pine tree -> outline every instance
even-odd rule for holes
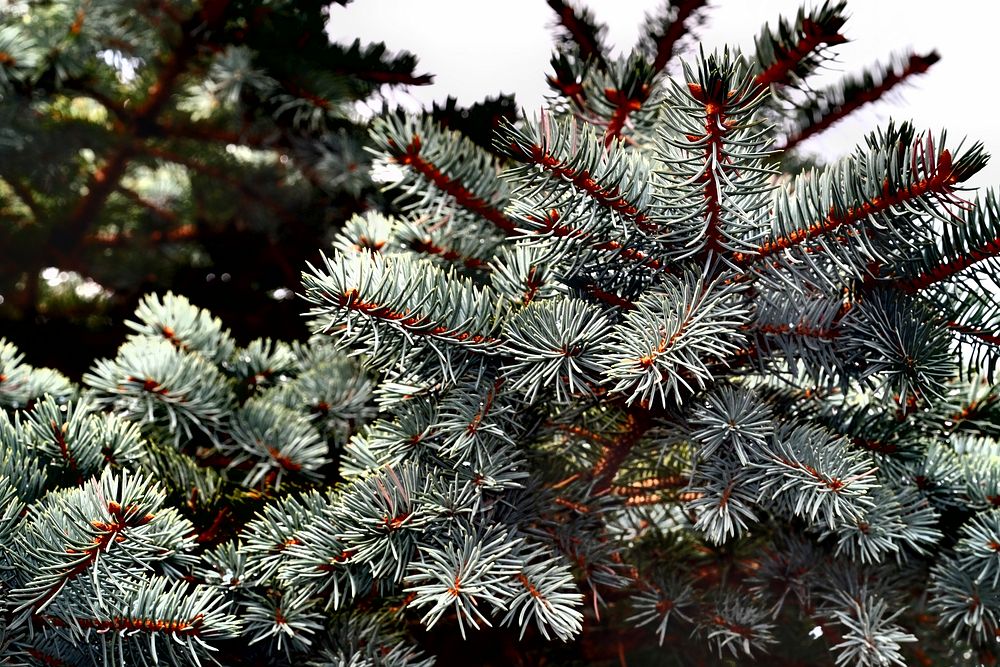
[[[566,34],[554,60],[552,104],[540,117],[502,123],[489,150],[431,118],[388,113],[374,122],[375,173],[388,182],[398,210],[354,216],[337,234],[331,252],[301,276],[314,337],[303,345],[260,339],[240,348],[219,320],[174,294],[144,299],[115,358],[97,361],[78,387],[57,373],[29,367],[12,344],[0,345],[0,568],[3,649],[10,664],[190,664],[218,658],[224,664],[429,665],[435,659],[492,664],[995,664],[1000,620],[1000,494],[998,389],[1000,206],[993,191],[973,197],[962,186],[988,159],[982,147],[892,122],[836,163],[800,170],[797,143],[932,63],[936,56],[910,56],[819,94],[807,81],[843,39],[844,3],[828,2],[761,32],[753,58],[730,51],[690,53],[673,77],[670,62],[704,12],[701,2],[676,2],[649,18],[634,55],[613,59],[592,16],[552,0]]]
[[[427,84],[432,77],[418,73],[413,55],[388,53],[384,44],[334,44],[325,36],[326,3],[223,0],[183,3],[154,0],[27,0],[4,3],[0,16],[0,247],[20,249],[0,265],[0,314],[6,331],[24,342],[30,353],[66,369],[75,361],[82,371],[92,356],[111,353],[124,332],[117,328],[146,290],[196,291],[238,331],[289,337],[303,334],[291,296],[298,284],[298,270],[333,223],[365,208],[377,195],[368,178],[369,162],[361,146],[366,135],[351,107],[356,100],[370,100],[387,86]],[[33,343],[29,332],[42,322],[56,335],[71,335],[91,349],[68,358],[50,346]]]

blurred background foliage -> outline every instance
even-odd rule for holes
[[[34,0],[0,5],[0,249],[0,330],[39,363],[77,375],[96,357],[112,353],[123,334],[123,322],[144,293],[169,289],[186,294],[224,318],[239,337],[300,338],[306,333],[294,296],[301,270],[340,221],[381,201],[370,180],[364,124],[353,108],[359,100],[377,104],[385,87],[428,84],[433,78],[418,71],[414,55],[389,52],[383,44],[333,44],[324,32],[329,3],[312,0],[206,0],[200,3],[159,0]]]

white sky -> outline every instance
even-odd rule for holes
[[[891,100],[870,105],[802,147],[830,157],[846,153],[878,124],[892,118],[913,120],[918,129],[948,129],[951,147],[964,137],[981,140],[997,157],[970,183],[980,186],[1000,184],[1000,100],[996,29],[1000,21],[1000,0],[852,0],[848,5],[851,16],[844,30],[851,42],[839,48],[831,79],[910,47],[920,53],[936,48],[943,59]],[[553,42],[552,31],[553,13],[543,0],[358,0],[345,8],[335,4],[331,10],[330,33],[336,41],[384,41],[391,51],[408,50],[419,56],[419,71],[436,75],[433,85],[413,88],[394,99],[408,106],[417,107],[453,96],[466,105],[498,92],[515,93],[519,104],[532,111],[541,106],[547,87],[545,82]],[[761,25],[782,15],[793,17],[801,0],[716,0],[700,35],[707,50],[733,43],[749,51]],[[619,53],[632,50],[645,12],[657,9],[659,0],[590,0],[585,3],[609,27],[608,42]]]

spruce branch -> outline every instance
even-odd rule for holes
[[[748,269],[771,257],[803,246],[809,249],[814,241],[823,252],[831,253],[835,247],[825,241],[829,234],[850,232],[855,226],[883,222],[895,229],[909,220],[893,212],[907,211],[948,221],[948,215],[940,210],[939,206],[950,201],[957,185],[984,167],[986,158],[979,143],[954,157],[948,148],[936,150],[944,141],[935,142],[931,136],[917,137],[908,124],[871,135],[867,149],[859,147],[854,159],[841,161],[821,171],[798,177],[789,192],[778,191],[774,204],[774,219],[770,236],[753,251],[735,253],[733,257],[738,266]]]
[[[671,230],[669,237],[678,257],[685,257],[703,250],[715,254],[737,252],[753,247],[762,233],[770,191],[769,171],[762,162],[768,155],[767,131],[757,113],[765,97],[753,82],[747,65],[727,52],[699,59],[697,71],[685,63],[684,72],[687,87],[676,82],[669,88],[660,139],[659,157],[663,166],[658,170],[665,190],[658,203],[667,227]]]
[[[411,205],[426,205],[434,193],[452,198],[459,206],[487,220],[504,233],[511,233],[516,226],[502,213],[507,195],[496,178],[496,169],[492,157],[463,137],[454,132],[443,130],[430,121],[420,123],[406,117],[388,116],[373,124],[373,138],[377,147],[385,152],[396,163],[411,170],[416,181],[403,181],[404,192],[408,195],[421,192],[421,184],[433,185],[433,189],[422,192],[421,197]]]
[[[931,312],[905,300],[891,299],[876,293],[847,313],[842,324],[848,340],[842,347],[846,355],[857,356],[856,363],[862,359],[864,369],[860,375],[862,381],[876,378],[882,394],[903,406],[914,401],[926,402],[932,396],[943,397],[949,379],[953,377],[957,369],[949,348],[950,337],[947,332],[929,323]],[[873,356],[869,356],[869,351],[876,351]]]
[[[903,610],[891,612],[886,601],[880,598],[859,601],[845,596],[842,602],[845,609],[833,611],[834,616],[845,629],[841,641],[833,646],[833,650],[837,652],[837,664],[853,664],[867,666],[894,664],[905,665],[901,649],[903,643],[915,642],[917,638],[895,622]]]
[[[836,437],[820,428],[801,425],[793,426],[788,425],[775,430],[770,451],[754,466],[761,469],[760,495],[774,505],[787,508],[792,514],[806,518],[818,526],[825,525],[833,529],[845,521],[862,518],[866,509],[874,505],[868,491],[877,486],[876,469],[866,456],[849,448],[846,439]],[[815,492],[807,494],[795,492],[807,488]]]
[[[212,642],[236,637],[242,628],[227,602],[213,590],[204,586],[192,586],[160,577],[150,580],[128,596],[113,596],[94,608],[74,617],[41,615],[39,620],[80,640],[94,636],[99,650],[113,654],[133,655],[138,660],[146,651],[155,660],[162,657],[175,664],[207,658],[219,649]]]
[[[193,427],[214,438],[215,431],[234,402],[231,389],[219,369],[199,355],[181,350],[165,338],[135,338],[121,347],[116,358],[99,360],[91,371],[84,375],[83,382],[97,391],[95,397],[100,405],[108,406],[131,419],[136,419],[148,427],[155,424],[164,425],[175,435],[175,441],[191,437]]]
[[[381,85],[430,85],[433,81],[433,75],[425,74],[413,74],[416,67],[416,57],[406,51],[389,57],[386,46],[381,43],[362,45],[360,39],[356,39],[348,46],[330,45],[330,49],[336,54],[334,71],[344,75]]]
[[[534,555],[528,555],[514,578],[519,586],[508,604],[508,610],[501,623],[506,626],[516,620],[521,629],[519,636],[523,637],[526,629],[533,622],[546,640],[551,636],[567,641],[581,631],[583,616],[577,607],[582,600],[582,595],[576,592],[571,573],[559,557],[548,557],[543,550],[534,550]]]
[[[1000,210],[995,191],[988,190],[983,199],[976,198],[967,209],[962,210],[954,224],[943,227],[940,238],[920,248],[909,263],[900,267],[902,289],[911,292],[920,292],[939,282],[951,279],[977,264],[1000,255]]]
[[[800,81],[815,71],[826,59],[821,52],[823,48],[845,43],[847,39],[840,32],[846,20],[846,3],[842,0],[826,0],[822,5],[809,11],[801,7],[793,24],[782,18],[778,22],[774,31],[767,23],[755,40],[757,68],[755,83],[761,86],[786,85]]]
[[[639,46],[647,56],[652,58],[652,66],[655,72],[662,71],[668,63],[677,53],[680,41],[690,35],[692,26],[698,24],[702,19],[708,4],[706,0],[668,0],[661,3],[660,9],[653,13],[647,13],[641,33]]]
[[[702,277],[690,272],[682,278],[667,278],[660,291],[646,293],[615,329],[606,347],[607,376],[614,384],[611,391],[623,395],[629,405],[635,402],[644,407],[655,408],[680,403],[684,394],[706,387],[714,378],[708,362],[713,359],[721,360],[737,350],[745,340],[741,329],[749,315],[740,299],[741,286],[719,280],[708,282]]]
[[[141,337],[161,337],[169,341],[180,350],[197,352],[213,362],[225,361],[232,353],[234,345],[227,330],[223,330],[221,320],[212,316],[207,310],[197,308],[186,298],[169,292],[161,298],[156,294],[147,295],[141,302],[135,313],[138,321],[126,321],[126,325]]]
[[[314,426],[302,420],[298,414],[289,409],[262,398],[255,398],[246,402],[234,415],[228,429],[231,441],[223,442],[219,450],[232,456],[230,467],[239,468],[245,461],[253,464],[246,477],[245,485],[252,486],[262,485],[266,488],[280,489],[282,481],[286,476],[318,479],[318,469],[328,463],[327,446]]]
[[[585,8],[577,9],[564,0],[546,0],[551,9],[556,13],[558,23],[565,31],[565,35],[559,35],[563,42],[574,47],[584,61],[592,60],[602,69],[606,64],[606,55],[609,49],[604,43],[606,28],[597,24],[590,10]]]
[[[552,200],[545,200],[538,206],[543,209],[550,208],[546,204],[560,196],[578,193],[591,199],[598,205],[616,213],[645,231],[654,231],[648,210],[649,184],[649,167],[639,155],[618,149],[606,154],[601,140],[587,129],[572,122],[566,124],[554,120],[543,114],[539,121],[525,124],[519,127],[509,123],[502,124],[496,140],[498,147],[514,159],[527,164],[525,168],[513,170],[510,175],[515,184],[532,182],[536,168],[540,168],[551,177],[552,184]]]
[[[466,624],[475,629],[492,625],[485,612],[489,609],[502,610],[511,594],[509,582],[515,571],[509,559],[505,558],[519,543],[501,531],[483,535],[466,535],[459,547],[447,542],[442,549],[429,549],[424,552],[423,560],[414,562],[405,580],[408,592],[416,595],[407,607],[419,608],[432,605],[420,620],[431,628],[447,610],[454,609],[457,616],[460,631],[464,640]]]
[[[425,262],[420,262],[404,256],[385,257],[379,254],[361,253],[354,257],[324,258],[323,269],[312,268],[303,277],[307,300],[315,305],[310,314],[320,319],[320,331],[339,336],[344,343],[362,343],[376,359],[403,359],[411,357],[426,345],[437,357],[446,373],[451,375],[458,355],[464,350],[490,353],[498,347],[496,307],[489,304],[489,294],[467,281],[456,281],[453,275]]]
[[[14,536],[20,552],[15,557],[20,579],[11,594],[20,623],[26,622],[29,616],[43,612],[69,622],[78,617],[76,610],[94,595],[100,574],[126,574],[129,565],[140,561],[168,563],[172,558],[182,560],[191,548],[190,525],[171,508],[162,508],[164,496],[160,489],[141,476],[122,474],[118,477],[106,470],[99,479],[94,479],[84,488],[67,491],[58,496],[47,496],[36,514]],[[38,567],[46,562],[55,565],[45,568]]]
[[[157,77],[149,87],[147,96],[136,107],[130,118],[129,125],[141,131],[156,120],[169,102],[180,79],[199,50],[199,40],[217,26],[224,16],[229,0],[207,0],[203,7],[184,20],[178,28],[181,35],[180,40],[158,72]],[[101,166],[93,172],[87,185],[86,194],[78,201],[55,240],[55,246],[65,251],[71,250],[86,234],[90,225],[125,174],[128,165],[135,152],[131,145],[125,144],[112,151]]]
[[[751,656],[753,647],[761,647],[774,643],[773,630],[775,626],[767,618],[766,611],[752,603],[748,604],[739,600],[732,594],[723,594],[714,604],[714,614],[706,614],[699,623],[699,630],[704,633],[712,644],[717,647],[720,658],[724,650],[737,657],[741,655]]]
[[[85,397],[62,405],[48,395],[34,405],[19,425],[21,435],[35,453],[44,457],[50,465],[69,473],[70,478],[78,482],[100,473],[105,465],[120,466],[135,469],[144,458],[144,446],[138,426],[116,416],[96,413],[94,403]]]
[[[412,557],[416,546],[416,540],[422,529],[432,518],[429,509],[423,505],[426,481],[420,478],[419,468],[412,465],[404,465],[398,471],[388,468],[374,475],[358,480],[344,495],[336,508],[336,517],[340,526],[336,537],[348,547],[345,551],[350,553],[349,562],[365,564],[370,570],[372,578],[388,577],[390,581],[397,582],[402,580],[405,566]]]
[[[603,50],[598,23],[574,9],[564,19],[601,58],[588,58],[575,41],[556,53],[556,84],[563,92],[538,119],[506,122],[492,152],[456,131],[468,127],[452,102],[419,119],[396,114],[374,122],[374,171],[393,194],[330,234],[333,250],[301,276],[315,336],[300,344],[264,337],[239,345],[219,320],[174,293],[144,298],[117,357],[96,362],[82,390],[54,371],[29,367],[15,347],[0,342],[0,644],[22,662],[203,664],[217,648],[244,662],[427,667],[431,660],[408,639],[427,627],[431,641],[456,631],[470,642],[497,642],[528,662],[640,656],[657,640],[680,662],[745,661],[815,649],[816,628],[837,664],[897,665],[912,653],[945,665],[994,651],[1000,619],[996,366],[1000,324],[995,294],[996,195],[966,203],[957,195],[986,159],[979,144],[963,149],[892,123],[833,166],[778,180],[769,148],[793,113],[787,102],[821,106],[807,81],[843,40],[844,4],[831,1],[761,33],[757,65],[734,53],[698,54],[673,82],[665,69],[682,36],[704,12],[702,2],[666,3],[635,54],[617,59]],[[143,38],[176,45],[187,20],[207,22],[160,110],[130,140],[110,141],[137,112],[115,102],[116,72],[84,66],[89,36],[113,24],[97,7],[52,9],[83,36],[64,35],[46,67],[67,67],[64,90],[94,118],[79,118],[81,131],[105,139],[97,156],[132,151],[107,203],[172,233],[232,194],[260,204],[248,220],[265,230],[294,217],[270,188],[252,187],[229,168],[306,185],[367,171],[368,160],[340,152],[346,120],[336,99],[364,97],[378,84],[415,78],[412,61],[376,47],[332,47],[311,27],[319,5],[210,6],[219,16],[141,2],[134,29],[112,35],[123,58],[145,53]],[[19,171],[30,197],[5,184],[15,221],[64,209]],[[156,236],[110,219],[90,235],[127,242]],[[362,81],[301,65],[335,52]],[[13,90],[45,83],[0,62]],[[150,61],[136,69],[142,87],[155,84],[166,65]],[[192,178],[192,188],[164,188],[171,172]],[[286,274],[295,259],[266,255]],[[294,52],[273,47],[296,33]],[[478,111],[501,117],[505,101]]]
[[[604,86],[603,95],[591,95],[591,107],[600,115],[608,118],[604,138],[605,147],[610,148],[615,142],[623,137],[623,132],[642,109],[652,91],[651,82],[656,73],[646,60],[640,57],[634,57],[627,61],[616,63],[607,73],[611,79],[611,85]]]
[[[820,91],[805,105],[800,108],[793,126],[784,140],[783,151],[792,150],[804,141],[824,131],[849,115],[868,104],[883,98],[891,91],[911,81],[913,77],[923,74],[941,58],[935,50],[924,54],[910,54],[894,58],[886,65],[878,65],[855,76],[849,77],[829,89]]]
[[[694,527],[703,533],[710,542],[722,544],[729,540],[746,534],[751,526],[760,521],[753,509],[760,491],[760,483],[753,468],[719,457],[714,457],[703,462],[695,468],[690,479],[690,488],[694,497],[689,499],[684,507],[696,518]]]
[[[611,331],[610,321],[602,316],[599,309],[576,300],[562,299],[548,299],[527,306],[506,324],[504,329],[505,351],[513,360],[503,370],[516,379],[512,388],[524,390],[527,401],[533,402],[542,388],[555,389],[556,401],[565,401],[575,394],[588,394],[600,382],[602,369],[603,343]],[[551,331],[559,331],[559,340],[552,340]]]
[[[679,576],[675,576],[663,581],[648,584],[633,595],[631,603],[635,612],[628,620],[636,622],[639,627],[655,623],[657,636],[662,647],[672,616],[691,623],[694,604],[694,592],[692,583]]]

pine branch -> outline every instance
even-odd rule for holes
[[[429,122],[418,127],[404,120],[389,117],[375,124],[373,134],[376,141],[396,163],[410,168],[440,191],[451,198],[461,207],[487,220],[506,233],[512,233],[517,227],[502,211],[503,194],[496,182],[495,168],[489,173],[493,161],[482,151],[463,138],[459,143],[457,133],[443,131]],[[474,179],[467,185],[462,182],[462,175]]]
[[[607,48],[603,43],[603,34],[606,27],[597,25],[591,12],[586,9],[578,10],[563,0],[545,0],[557,15],[559,23],[566,31],[568,35],[568,41],[577,47],[583,60],[594,60],[602,70],[606,65],[606,58]]]
[[[63,555],[66,567],[47,576],[51,582],[37,590],[30,591],[31,595],[16,611],[26,610],[32,614],[36,614],[47,607],[66,586],[70,582],[86,572],[97,560],[99,556],[114,544],[127,540],[131,530],[149,524],[156,518],[154,514],[140,510],[139,506],[132,504],[123,506],[114,500],[109,500],[104,509],[108,520],[93,519],[89,530],[94,534],[89,544],[80,548],[67,547]]]
[[[644,166],[640,163],[628,164],[622,156],[603,160],[601,152],[592,147],[593,139],[574,125],[556,126],[556,133],[551,132],[552,122],[544,114],[538,124],[523,128],[507,123],[501,124],[498,142],[503,142],[501,149],[515,160],[540,168],[558,182],[568,183],[599,205],[624,217],[645,231],[656,231],[644,201],[646,188],[643,182]]]
[[[84,617],[67,620],[54,616],[39,615],[39,619],[56,627],[76,626],[85,630],[93,629],[100,633],[106,633],[110,631],[123,632],[164,633],[180,637],[201,635],[204,616],[195,616],[189,619],[118,617],[103,619],[88,618]]]
[[[904,60],[893,61],[889,66],[880,66],[855,77],[848,78],[834,88],[818,93],[814,104],[802,108],[795,128],[785,140],[783,150],[792,150],[802,142],[822,132],[867,104],[879,100],[891,90],[909,81],[913,77],[924,73],[941,58],[935,50],[924,55],[911,54]]]
[[[891,172],[884,166],[874,173],[865,174],[864,186],[851,188],[860,196],[852,201],[831,200],[825,218],[817,222],[803,219],[830,198],[816,190],[819,183],[841,181],[856,182],[860,174],[845,170],[847,163],[843,162],[819,173],[797,179],[794,196],[783,192],[775,207],[775,224],[771,239],[761,244],[751,253],[736,252],[732,257],[740,268],[747,269],[772,256],[836,232],[843,227],[890,214],[896,207],[920,208],[935,215],[932,203],[954,191],[955,185],[967,179],[986,163],[980,145],[974,146],[954,159],[947,148],[936,154],[929,134],[924,142],[912,139],[912,131],[907,125],[897,130],[892,128],[885,134],[871,139],[871,157],[866,157],[865,165],[879,165],[876,155],[897,151],[909,162],[903,173]],[[874,183],[881,183],[880,192],[875,192]]]
[[[1000,208],[995,193],[990,189],[983,200],[978,199],[951,225],[946,226],[940,238],[928,243],[915,254],[916,259],[901,267],[900,286],[904,291],[912,293],[924,290],[936,283],[948,280],[976,264],[1000,256]]]
[[[741,347],[746,340],[741,327],[747,323],[749,314],[739,297],[742,288],[732,283],[723,283],[717,279],[710,282],[695,272],[679,277],[667,277],[659,289],[647,292],[636,304],[636,308],[627,312],[607,345],[607,379],[615,384],[610,391],[624,396],[627,404],[637,403],[648,410],[683,403],[683,396],[713,382],[712,361],[725,357]]]
[[[707,0],[666,0],[657,14],[647,15],[640,43],[648,54],[652,55],[652,66],[654,71],[661,72],[669,61],[676,55],[678,44],[690,31],[689,20],[696,21],[707,5]]]
[[[807,14],[804,9],[800,9],[794,25],[790,24],[783,19],[779,20],[775,35],[767,25],[756,39],[757,63],[760,70],[754,81],[760,86],[787,85],[795,79],[801,79],[814,71],[823,60],[816,54],[821,47],[842,44],[848,41],[840,32],[846,20],[844,2],[840,0],[827,0],[822,6]]]

